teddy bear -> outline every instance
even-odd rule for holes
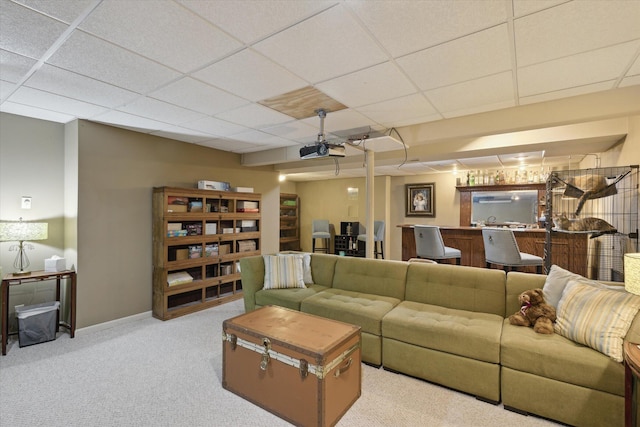
[[[543,290],[538,288],[523,292],[518,297],[521,307],[519,311],[509,317],[510,324],[518,326],[532,326],[535,332],[543,334],[554,334],[553,324],[556,320],[556,309],[552,306],[546,303],[543,293]]]

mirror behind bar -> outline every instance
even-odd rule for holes
[[[535,190],[509,190],[507,191],[472,191],[472,198],[471,225],[530,227],[536,225],[538,220],[538,192]]]

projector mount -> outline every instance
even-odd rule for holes
[[[320,127],[316,143],[319,144],[326,142],[325,138],[324,125],[324,120],[326,117],[326,111],[323,109],[318,109],[316,111],[320,120]]]

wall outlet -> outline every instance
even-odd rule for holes
[[[24,209],[31,209],[32,198],[28,196],[23,196],[21,200],[21,208]]]

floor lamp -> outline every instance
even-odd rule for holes
[[[48,223],[23,222],[21,217],[18,222],[8,222],[0,223],[0,241],[18,242],[17,246],[12,244],[9,248],[10,252],[17,249],[18,253],[14,262],[14,267],[17,271],[12,274],[16,275],[27,275],[31,273],[28,269],[30,263],[26,253],[26,249],[34,249],[33,245],[24,242],[30,241],[45,240],[48,238]]]

